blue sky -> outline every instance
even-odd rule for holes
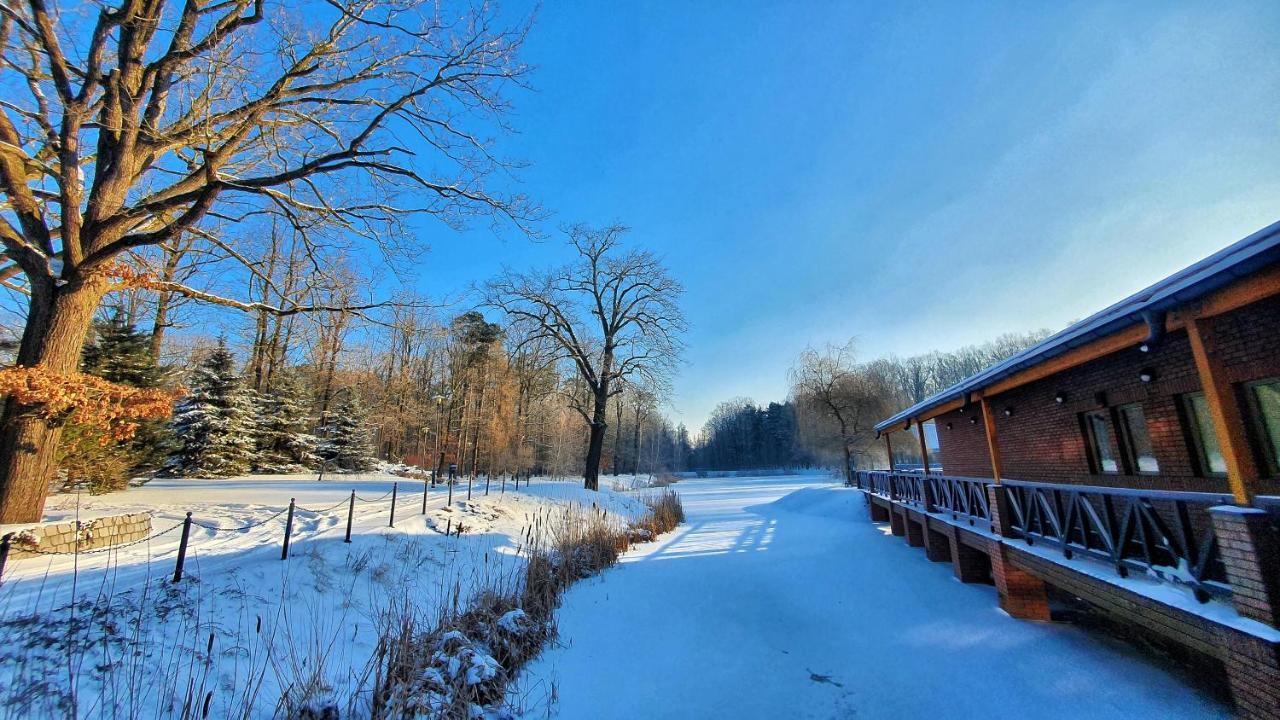
[[[515,92],[513,122],[521,134],[502,140],[502,151],[531,164],[518,174],[524,189],[555,214],[546,224],[623,222],[632,228],[631,240],[662,254],[687,288],[688,351],[669,414],[697,430],[715,402],[739,395],[765,402],[785,396],[787,368],[805,345],[857,339],[864,358],[950,348],[1008,332],[1062,326],[1280,218],[1280,3],[704,3],[549,2],[540,10],[524,57],[535,66],[531,92]],[[462,236],[430,226],[422,228],[432,247],[417,269],[419,287],[440,294],[458,292],[508,266],[550,265],[566,258],[557,236],[540,243],[478,231]]]

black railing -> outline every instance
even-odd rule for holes
[[[910,472],[871,471],[856,471],[856,485],[888,499],[918,507],[924,511],[948,514],[954,519],[966,519],[970,525],[976,525],[980,522],[989,524],[991,517],[986,488],[992,481],[987,479],[932,475]]]
[[[1161,491],[1005,480],[1012,534],[1030,544],[1040,541],[1061,549],[1067,559],[1078,553],[1110,563],[1122,577],[1132,570],[1147,572],[1165,580],[1189,585],[1202,603],[1214,595],[1230,594],[1208,508],[1234,502],[1230,495],[1209,493]]]
[[[991,518],[987,488],[992,482],[986,479],[948,476],[944,475],[931,475],[927,477],[932,505],[931,511],[949,514],[955,519],[967,519],[970,525],[975,525],[979,520],[990,524]]]
[[[1203,603],[1213,596],[1227,596],[1231,593],[1208,509],[1213,506],[1234,503],[1228,494],[1136,489],[1004,480],[1002,484],[1008,502],[1005,537],[1032,545],[1038,542],[1060,550],[1068,560],[1078,554],[1108,563],[1123,577],[1136,570],[1162,580],[1188,585]],[[856,486],[888,499],[988,529],[993,518],[986,489],[995,483],[989,479],[883,471],[857,471]],[[1280,497],[1258,497],[1258,506],[1280,510]]]

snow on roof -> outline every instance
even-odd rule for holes
[[[920,414],[1060,355],[1143,320],[1155,313],[1169,311],[1177,306],[1202,297],[1232,282],[1280,262],[1280,222],[1276,222],[1184,269],[1070,326],[1035,345],[900,412],[876,425],[877,432],[899,425]]]

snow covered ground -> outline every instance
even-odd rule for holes
[[[571,587],[558,614],[560,645],[529,666],[520,682],[529,692],[557,698],[552,709],[564,718],[815,718],[1004,717],[1065,718],[1228,718],[1230,710],[1126,647],[1071,626],[1013,620],[998,608],[992,587],[959,584],[946,565],[936,564],[868,520],[860,494],[808,476],[684,480],[678,486],[688,519],[677,531],[628,553],[621,566]],[[530,709],[529,717],[543,717],[546,704]]]
[[[189,510],[194,518],[183,582],[170,583],[181,532],[176,528],[147,542],[108,552],[10,561],[0,591],[0,717],[180,717],[189,703],[209,705],[208,717],[273,717],[281,692],[311,686],[314,695],[341,699],[363,683],[378,639],[382,612],[397,603],[410,603],[422,618],[455,601],[465,603],[474,591],[516,576],[524,565],[516,551],[533,520],[565,505],[596,506],[622,521],[647,510],[638,499],[618,492],[587,493],[578,481],[535,480],[517,492],[494,481],[486,498],[482,479],[467,502],[465,481],[454,489],[454,503],[447,507],[444,485],[429,491],[427,514],[422,514],[424,482],[373,473],[361,475],[297,476],[257,476],[217,480],[172,479],[102,496],[55,495],[48,502],[46,517],[52,521],[147,510],[153,514],[153,533],[178,527]],[[288,562],[280,559],[289,498],[298,501]],[[343,543],[350,491],[357,493],[351,544]],[[399,482],[395,527],[389,527],[392,486]],[[460,523],[466,528],[461,537],[442,534]]]

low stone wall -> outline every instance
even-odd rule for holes
[[[124,544],[147,537],[151,531],[151,516],[145,513],[101,517],[83,521],[68,521],[38,525],[13,533],[11,539],[10,559],[39,556],[40,553],[72,553]]]

